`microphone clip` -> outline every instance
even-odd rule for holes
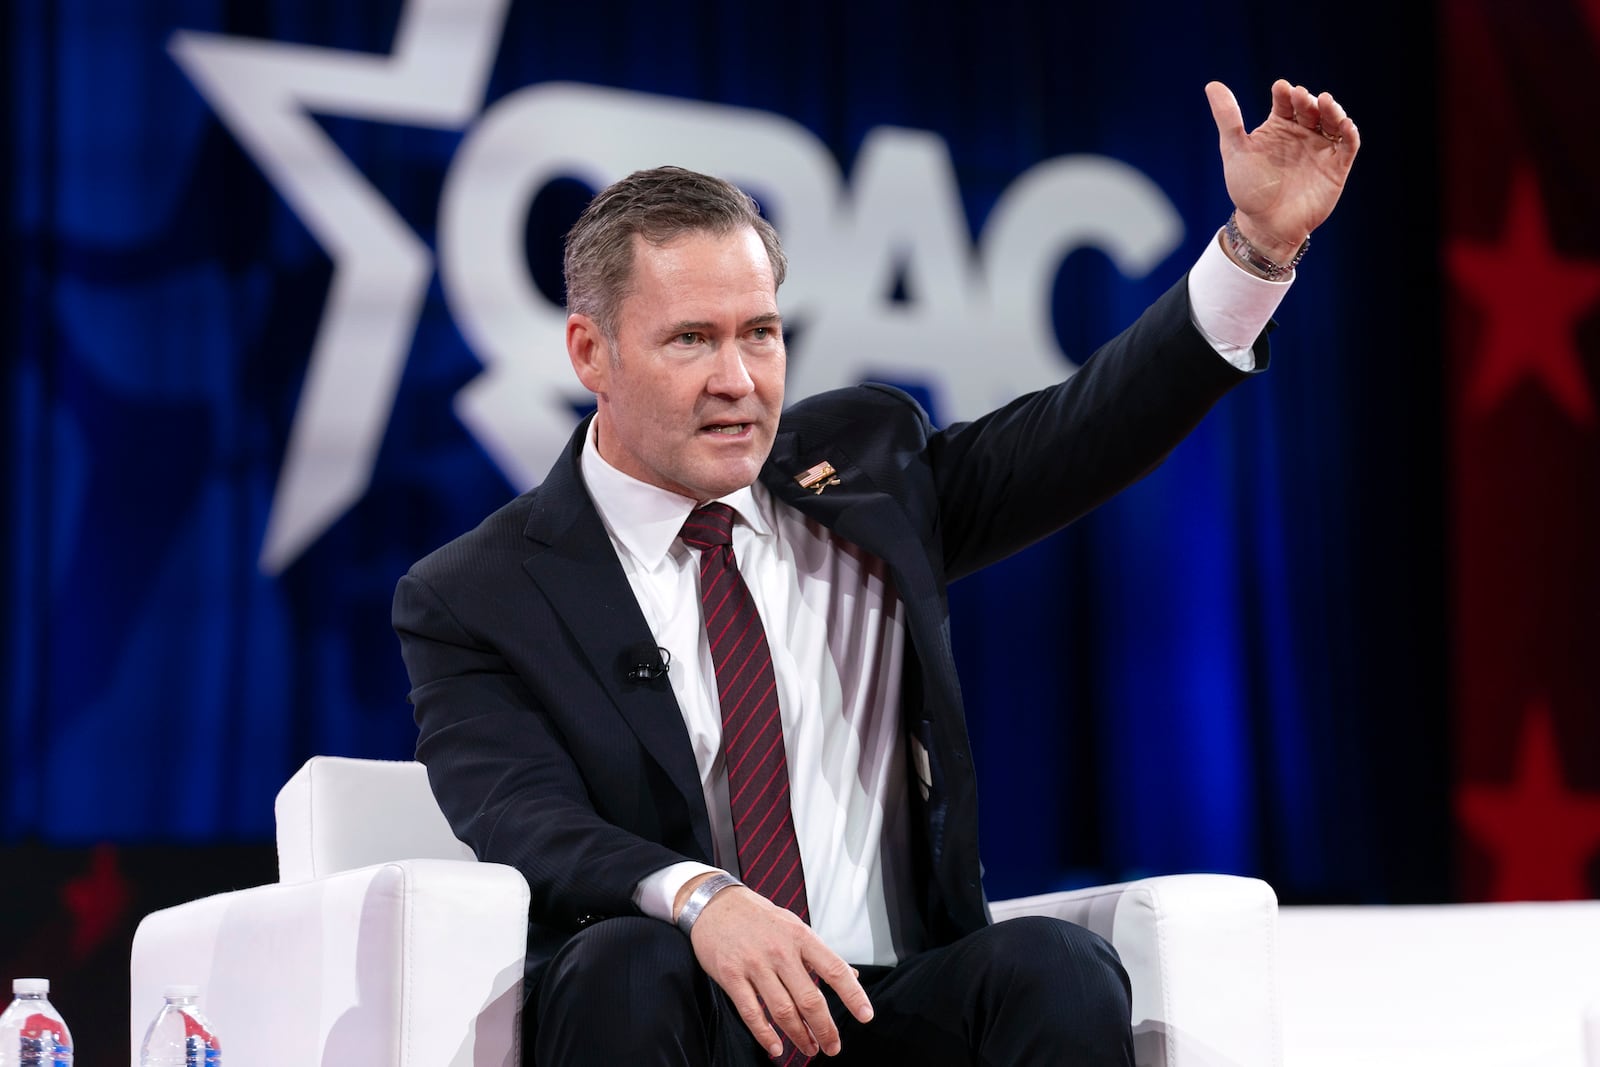
[[[655,646],[638,646],[629,650],[625,661],[624,676],[627,680],[638,683],[652,682],[666,676],[670,668],[671,654],[665,647]]]

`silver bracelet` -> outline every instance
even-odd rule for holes
[[[687,901],[675,920],[677,926],[687,937],[706,906],[716,894],[727,888],[744,885],[741,881],[731,875],[719,872],[705,879],[692,891]]]
[[[1288,264],[1280,264],[1261,253],[1239,230],[1236,222],[1237,210],[1230,214],[1224,229],[1224,248],[1230,255],[1258,275],[1270,281],[1279,281],[1292,272],[1305,254],[1309,246],[1309,235],[1305,238]]]

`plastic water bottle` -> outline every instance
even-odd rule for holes
[[[73,1060],[72,1038],[59,1013],[48,1000],[49,981],[42,978],[20,978],[13,981],[14,1000],[0,1017],[0,1067],[71,1067]]]
[[[147,1030],[140,1052],[140,1067],[221,1067],[221,1046],[210,1024],[198,1009],[199,988],[195,986],[175,985],[164,988],[164,1005]]]

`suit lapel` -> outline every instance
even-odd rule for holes
[[[877,487],[849,453],[840,448],[836,441],[808,441],[798,431],[779,432],[770,459],[763,469],[761,480],[774,497],[887,563],[895,579],[897,594],[906,602],[937,590],[937,585],[918,536],[898,502]],[[797,479],[824,461],[833,466],[839,484],[824,486],[821,492],[802,486]]]
[[[589,666],[627,725],[684,796],[695,816],[693,830],[707,858],[714,854],[697,767],[680,709],[665,678],[640,683],[624,676],[640,646],[653,649],[656,643],[578,472],[578,456],[587,428],[586,420],[539,490],[539,501],[524,530],[535,551],[523,564],[525,572],[536,583],[589,662]]]
[[[912,741],[913,777],[921,788],[929,857],[935,870],[941,869],[946,854],[944,829],[950,801],[941,756],[941,739],[948,729],[961,730],[960,703],[941,584],[928,555],[929,547],[899,498],[880,488],[830,433],[818,433],[812,441],[799,432],[780,433],[761,479],[773,496],[888,564],[904,614],[908,652],[907,670],[916,672],[915,697],[907,712],[908,677],[902,686],[902,726]],[[834,467],[840,484],[824,488],[821,494],[803,487],[795,479],[825,460]]]

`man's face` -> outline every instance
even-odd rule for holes
[[[692,232],[659,247],[635,236],[632,285],[619,310],[614,354],[595,322],[582,314],[568,317],[568,350],[580,380],[597,398],[596,430],[599,453],[617,469],[648,483],[703,502],[752,484],[771,449],[783,402],[786,356],[771,264],[759,236],[749,227],[728,233]]]

